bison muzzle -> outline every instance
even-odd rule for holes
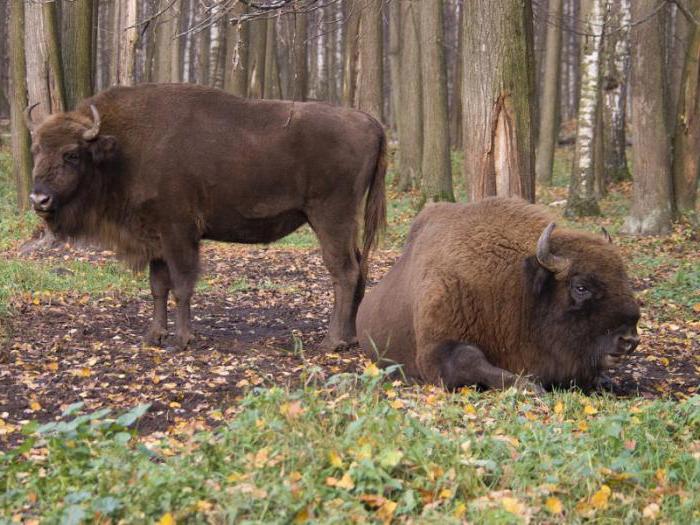
[[[150,344],[160,344],[167,333],[167,299],[171,291],[176,301],[176,346],[185,347],[191,340],[190,302],[199,268],[198,251],[201,239],[245,243],[269,243],[287,235],[308,222],[319,239],[323,259],[333,279],[335,302],[324,346],[334,348],[355,341],[355,316],[364,291],[368,255],[385,221],[385,137],[381,125],[366,113],[321,103],[245,100],[211,88],[184,84],[148,85],[112,88],[85,101],[74,111],[51,115],[36,127],[31,121],[31,107],[25,115],[33,135],[34,185],[31,197],[34,208],[57,236],[85,238],[112,250],[136,268],[150,267],[150,282],[154,303],[154,316],[146,338]],[[358,248],[359,215],[364,203],[363,241]]]
[[[428,206],[414,221],[403,254],[381,282],[370,291],[358,310],[357,326],[360,343],[366,353],[384,365],[400,363],[406,375],[453,389],[469,384],[501,389],[515,384],[523,375],[533,380],[538,388],[577,386],[588,389],[598,385],[607,370],[616,366],[635,349],[639,341],[636,328],[640,313],[619,254],[607,237],[557,228],[543,208],[519,200],[494,198],[473,204],[437,204]]]

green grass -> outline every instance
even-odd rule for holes
[[[162,518],[191,523],[347,523],[413,519],[420,523],[524,523],[525,519],[554,522],[639,523],[644,511],[668,523],[697,523],[700,518],[700,396],[681,402],[589,398],[575,392],[555,393],[538,400],[510,391],[481,394],[470,391],[457,394],[427,393],[417,388],[395,391],[385,376],[370,367],[363,376],[337,375],[325,385],[313,385],[290,393],[278,388],[254,390],[241,401],[239,414],[217,431],[141,443],[126,428],[137,414],[128,415],[117,421],[102,413],[65,424],[28,428],[25,447],[0,457],[0,510],[6,516],[40,517],[48,523],[97,518],[151,523]]]

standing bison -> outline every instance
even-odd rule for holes
[[[596,385],[605,370],[615,366],[639,344],[636,328],[640,313],[621,259],[609,238],[556,228],[544,210],[519,200],[493,198],[474,204],[438,204],[427,207],[415,220],[404,251],[399,260],[359,307],[357,325],[359,338],[364,351],[384,364],[401,363],[406,375],[453,389],[473,383],[496,389],[513,385],[522,373],[545,387],[577,385],[587,389]]]
[[[135,268],[150,267],[150,282],[155,306],[153,320],[145,339],[158,345],[167,334],[167,298],[171,290],[176,301],[176,346],[183,348],[191,341],[190,302],[198,272],[198,249],[201,239],[245,243],[269,243],[287,235],[308,222],[319,238],[323,258],[334,283],[335,304],[324,346],[334,348],[354,341],[356,310],[363,296],[368,253],[385,221],[385,138],[381,125],[366,113],[325,104],[241,99],[218,90],[193,85],[175,84],[112,88],[83,102],[75,111],[52,115],[34,128],[30,109],[25,116],[33,129],[34,186],[31,198],[34,208],[56,235],[87,238],[115,251]],[[362,249],[357,248],[358,218],[365,197]]]

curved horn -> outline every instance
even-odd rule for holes
[[[90,109],[92,113],[93,121],[93,126],[87,130],[83,134],[83,139],[89,141],[94,140],[98,135],[100,131],[101,119],[98,111],[95,105],[90,104]]]
[[[38,102],[26,107],[23,113],[24,117],[25,124],[29,131],[32,132],[34,131],[35,127],[34,123],[32,121],[31,114],[34,108],[36,108],[40,103]]]
[[[609,232],[605,228],[601,226],[601,230],[602,234],[608,243],[613,244],[613,240]]]
[[[556,274],[563,274],[567,272],[571,263],[569,259],[552,254],[550,247],[550,237],[556,225],[553,221],[544,229],[537,243],[537,247],[536,256],[538,261],[543,267]]]

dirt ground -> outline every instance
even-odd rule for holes
[[[289,385],[342,372],[360,370],[364,365],[357,347],[342,353],[325,354],[316,349],[323,335],[332,303],[331,283],[318,251],[251,247],[232,245],[207,245],[202,252],[203,274],[209,277],[210,285],[196,293],[193,302],[195,341],[188,351],[142,346],[141,339],[151,315],[150,295],[145,288],[134,298],[111,293],[96,297],[70,293],[46,299],[19,298],[14,305],[15,314],[6,322],[5,331],[10,334],[0,352],[0,449],[17,442],[21,423],[34,419],[46,421],[56,418],[67,405],[82,400],[90,410],[103,406],[130,407],[140,403],[152,403],[152,408],[139,425],[142,432],[165,432],[183,425],[211,426],[236,410],[236,400],[248,389],[256,386]],[[653,397],[666,396],[683,397],[697,392],[700,381],[700,341],[694,328],[659,323],[657,331],[642,333],[642,344],[629,362],[613,374],[616,395]],[[381,251],[373,256],[370,286],[385,273],[399,254]],[[66,251],[60,249],[32,255],[55,262],[58,273]],[[99,262],[109,255],[81,251],[81,256]],[[656,311],[647,306],[643,316],[652,321]],[[635,282],[638,291],[649,283]]]

